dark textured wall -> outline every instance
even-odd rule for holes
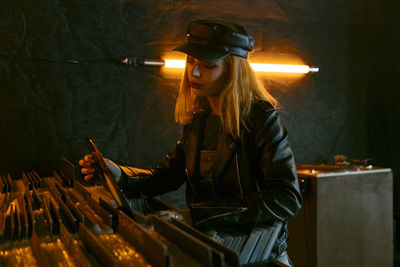
[[[45,173],[53,169],[58,159],[63,155],[75,163],[87,152],[85,137],[92,137],[105,156],[119,162],[148,167],[156,165],[173,146],[180,135],[180,127],[174,123],[173,110],[179,84],[179,76],[168,76],[156,67],[127,67],[119,63],[120,58],[129,57],[161,58],[184,39],[186,25],[189,20],[207,17],[219,17],[245,24],[256,40],[256,49],[250,59],[277,59],[294,58],[321,68],[319,73],[298,78],[269,76],[264,78],[267,85],[280,102],[283,121],[290,133],[290,139],[298,163],[332,162],[332,155],[344,154],[354,158],[374,157],[377,165],[394,168],[395,174],[395,191],[399,192],[399,117],[399,52],[396,46],[399,41],[394,2],[359,0],[322,1],[252,0],[223,1],[143,0],[85,0],[2,0],[0,4],[0,170],[18,173],[25,169],[35,169]]]

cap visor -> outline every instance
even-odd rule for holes
[[[202,61],[216,61],[221,59],[229,55],[231,53],[221,50],[220,50],[213,48],[191,43],[185,43],[173,49],[173,51],[177,51],[182,52],[193,57]]]

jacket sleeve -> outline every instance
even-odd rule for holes
[[[125,194],[131,198],[136,198],[144,196],[156,196],[177,189],[185,182],[186,178],[184,168],[185,160],[182,142],[178,140],[175,150],[172,152],[167,154],[166,157],[162,163],[155,167],[150,169],[143,169],[127,166],[120,166],[122,173],[121,177],[118,183]]]
[[[247,200],[249,210],[255,218],[255,222],[277,220],[285,221],[297,215],[302,205],[302,197],[300,192],[294,156],[289,143],[286,129],[281,124],[277,113],[274,109],[264,110],[261,118],[256,119],[255,141],[256,149],[256,155],[258,155],[261,174],[256,176],[259,193],[251,194]]]
[[[258,188],[257,192],[246,195],[241,199],[223,199],[214,202],[200,203],[195,204],[191,207],[193,222],[200,227],[214,227],[220,225],[258,223],[269,223],[277,220],[281,221],[285,221],[297,215],[302,205],[302,198],[299,187],[294,157],[287,138],[287,132],[281,124],[279,120],[277,112],[271,107],[267,109],[258,107],[252,115],[252,131],[249,152],[255,155],[254,161],[249,159],[243,159],[253,162],[249,162],[252,177],[250,183],[255,183]]]

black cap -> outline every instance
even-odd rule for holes
[[[187,42],[175,48],[174,51],[180,51],[200,60],[205,61],[215,61],[223,58],[231,54],[246,58],[248,57],[248,52],[254,50],[254,38],[248,33],[244,27],[231,22],[216,19],[214,20],[199,20],[191,22],[188,27],[187,32],[188,37]]]

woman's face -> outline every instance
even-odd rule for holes
[[[201,61],[188,55],[187,58],[186,69],[191,88],[193,94],[197,96],[203,96],[218,97],[224,89],[227,82],[227,78],[228,68],[226,62],[221,60],[210,62]]]

